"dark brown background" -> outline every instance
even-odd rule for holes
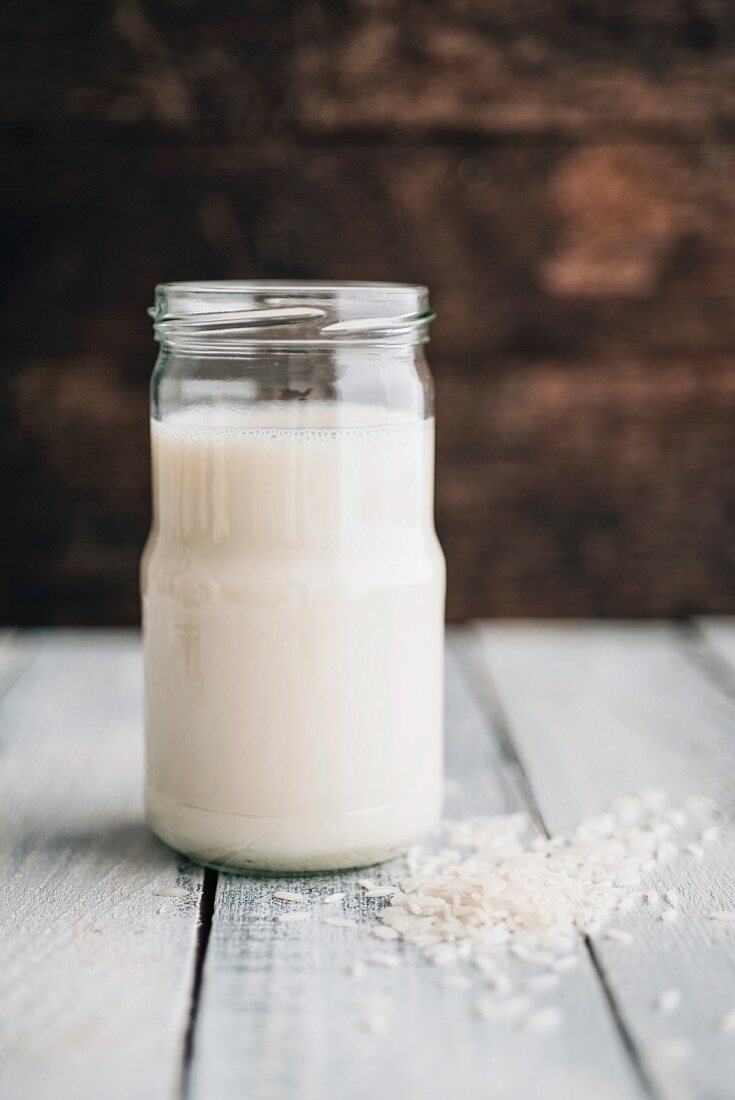
[[[147,382],[155,353],[145,312],[155,281],[203,277],[319,277],[427,281],[439,315],[430,351],[438,392],[438,521],[450,566],[449,615],[662,615],[735,610],[735,5],[729,0],[441,0],[402,3],[364,0],[51,0],[6,3],[0,13],[2,324],[2,541],[0,612],[5,622],[132,622],[138,618],[136,562],[149,520]]]

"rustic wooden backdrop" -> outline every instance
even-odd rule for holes
[[[147,381],[155,352],[145,311],[155,282],[173,278],[281,276],[420,280],[430,284],[438,314],[431,351],[438,392],[438,521],[450,566],[449,615],[674,615],[735,609],[735,4],[728,0],[220,0],[5,0],[0,13],[0,238],[2,273],[0,613],[7,622],[133,622],[138,617],[136,563],[149,521]]]

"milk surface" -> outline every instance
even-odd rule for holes
[[[433,423],[358,405],[283,402],[255,407],[252,412],[200,409],[152,426],[154,523],[142,566],[146,690],[147,812],[154,830],[172,846],[206,862],[238,868],[321,869],[359,865],[391,857],[430,828],[440,813],[444,563],[433,526]]]

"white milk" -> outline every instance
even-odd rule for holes
[[[153,829],[172,846],[206,862],[240,868],[323,869],[363,864],[391,857],[427,831],[439,816],[441,801],[441,739],[444,564],[433,526],[433,421],[418,421],[370,407],[291,402],[231,413],[196,411],[152,425],[154,524],[143,562],[147,754],[147,813]]]

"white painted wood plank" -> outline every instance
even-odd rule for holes
[[[690,632],[659,625],[519,625],[488,625],[481,630],[487,666],[542,815],[550,832],[568,832],[582,816],[600,812],[610,798],[649,786],[664,788],[675,800],[694,794],[708,794],[731,815],[735,785],[735,700],[713,676],[705,654]],[[595,938],[595,949],[617,1006],[658,1095],[673,1100],[708,1100],[730,1096],[735,1078],[735,1042],[716,1027],[721,1016],[735,1005],[735,926],[718,925],[706,918],[712,910],[735,909],[735,832],[731,817],[723,826],[724,843],[707,849],[704,863],[685,858],[666,870],[665,880],[681,895],[682,918],[668,926],[644,913],[628,915],[618,923],[635,934],[630,947]],[[655,1010],[653,1000],[670,987],[682,990],[682,1005],[668,1017]]]
[[[23,637],[28,666],[11,685],[0,702],[0,1073],[2,1096],[27,1100],[110,1100],[157,1100],[175,1095],[180,1073],[183,1035],[186,1026],[202,874],[154,840],[143,825],[141,802],[141,674],[138,638],[135,634],[88,631]],[[158,892],[178,887],[187,891],[183,898],[161,897]]]
[[[191,1080],[191,1100],[293,1100],[366,1100],[380,1095],[408,1100],[443,1100],[456,1094],[466,1100],[529,1100],[635,1100],[642,1095],[588,958],[553,994],[567,1018],[561,1029],[549,1035],[534,1035],[479,1019],[472,1009],[483,989],[476,972],[474,992],[447,991],[436,984],[443,971],[418,958],[416,953],[374,940],[369,931],[382,902],[366,900],[356,881],[366,875],[381,882],[395,882],[401,871],[399,862],[369,871],[287,878],[221,876],[200,1001]],[[512,811],[522,804],[515,771],[481,709],[471,695],[458,662],[463,642],[457,639],[449,653],[447,687],[448,774],[459,784],[452,787],[447,810],[451,816]],[[295,906],[273,899],[278,888],[302,893],[312,918],[299,924],[277,924],[276,914]],[[349,974],[351,964],[376,950],[396,951],[402,962],[397,970],[370,965],[363,981]],[[343,890],[347,897],[333,911],[357,922],[353,927],[332,927],[323,921],[332,908],[323,897]],[[375,999],[388,1027],[383,1034],[372,1034],[363,1027],[366,1010]],[[517,962],[516,977],[529,973]]]
[[[725,617],[710,617],[697,620],[696,625],[709,646],[717,653],[735,670],[735,618]]]

